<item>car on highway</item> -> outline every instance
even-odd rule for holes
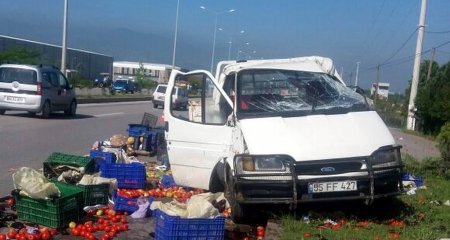
[[[171,169],[176,185],[207,189],[212,192],[224,191],[231,207],[231,217],[236,223],[253,216],[255,207],[270,204],[289,204],[294,210],[298,204],[306,202],[332,202],[348,200],[360,200],[370,205],[375,199],[395,196],[401,192],[403,169],[400,152],[401,146],[397,145],[389,130],[376,111],[370,109],[364,96],[347,87],[335,68],[331,59],[316,56],[285,59],[273,59],[242,61],[223,61],[218,64],[215,77],[208,71],[198,70],[187,72],[173,70],[167,86],[164,113],[166,138]],[[183,84],[188,90],[188,110],[186,114],[177,113],[170,104],[177,86]]]
[[[41,113],[42,118],[48,118],[52,111],[62,111],[69,116],[75,116],[77,108],[77,101],[75,91],[72,85],[68,81],[58,68],[50,66],[36,65],[4,64],[0,66],[0,114],[4,114],[7,111],[27,111],[32,114]]]
[[[172,94],[171,103],[174,109],[187,109],[188,99],[187,92],[185,88],[179,87],[175,87]],[[154,108],[158,108],[158,106],[162,106],[164,109],[164,102],[167,86],[166,84],[159,84],[156,88],[153,94],[153,98],[152,100],[153,106]]]
[[[128,79],[119,79],[115,81],[114,81],[111,87],[111,90],[115,92],[128,93],[134,93],[136,89],[135,90],[135,85],[133,81]]]
[[[110,87],[112,83],[112,81],[109,73],[101,73],[93,80],[94,87],[99,87],[101,88],[106,87]]]

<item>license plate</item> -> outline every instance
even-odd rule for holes
[[[25,103],[25,98],[19,97],[9,96],[5,96],[5,100],[6,102],[21,103]]]
[[[323,182],[309,183],[308,186],[308,192],[311,193],[335,192],[356,191],[357,189],[357,181],[335,181],[331,182]]]

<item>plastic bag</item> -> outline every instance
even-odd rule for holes
[[[12,174],[13,182],[15,188],[20,189],[22,193],[34,199],[46,199],[52,196],[60,196],[61,194],[59,190],[54,183],[49,182],[44,176],[44,175],[40,173],[33,169],[27,167],[23,167],[19,169],[19,170]]]
[[[139,197],[137,201],[137,204],[139,208],[134,212],[130,215],[133,218],[145,218],[149,209],[150,203],[147,198],[143,197]]]

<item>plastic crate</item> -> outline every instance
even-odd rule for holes
[[[139,208],[137,202],[138,198],[128,198],[117,195],[117,193],[115,193],[114,196],[114,210],[121,211],[125,211],[131,213],[135,212]],[[147,211],[147,215],[148,217],[151,216],[151,211],[149,208]],[[149,197],[147,198],[151,205],[152,201],[153,203],[153,198],[151,197]]]
[[[150,129],[150,127],[140,124],[128,124],[129,128],[127,130],[129,134],[129,136],[134,136],[132,137],[141,136],[147,135]]]
[[[100,169],[100,165],[103,163],[115,163],[116,161],[116,155],[113,153],[108,152],[104,152],[100,150],[90,150],[90,157],[93,158],[95,165],[95,171],[99,171]]]
[[[106,183],[105,184],[89,185],[75,185],[78,187],[82,190],[83,194],[83,206],[93,206],[98,204],[102,204],[104,205],[108,204],[109,192],[109,185],[110,184]]]
[[[100,166],[101,177],[112,178],[117,179],[119,189],[120,188],[144,188],[146,181],[146,170],[145,165],[138,163],[125,164],[121,163],[105,163]]]
[[[59,228],[66,227],[72,221],[79,221],[82,216],[82,213],[80,203],[82,200],[82,191],[77,187],[72,185],[55,182],[56,185],[61,193],[61,197],[48,200],[40,200],[22,196],[15,196],[16,206],[18,219],[21,220],[43,225],[54,228]]]
[[[90,157],[74,155],[56,152],[53,152],[47,159],[43,164],[44,175],[48,178],[57,177],[59,174],[53,171],[53,167],[65,165],[76,167],[84,167],[86,173],[92,173],[95,171],[95,167],[94,160]]]
[[[154,210],[155,220],[155,236],[157,240],[169,240],[173,239],[180,240],[217,240],[224,239],[225,223],[225,218],[221,216],[214,218],[182,218],[178,216],[171,216],[158,209]]]
[[[144,150],[151,152],[153,152],[156,154],[159,142],[159,133],[156,131],[150,130],[146,136],[144,136],[144,141],[143,146]]]

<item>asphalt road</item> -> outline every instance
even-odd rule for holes
[[[37,169],[42,168],[43,162],[55,151],[67,153],[84,155],[88,154],[93,143],[98,140],[105,140],[115,134],[122,134],[127,135],[128,124],[133,123],[141,123],[144,112],[148,112],[158,116],[162,115],[162,109],[153,109],[151,102],[145,102],[110,103],[100,104],[84,104],[78,106],[77,116],[74,118],[65,117],[63,113],[55,113],[48,119],[42,119],[37,116],[30,116],[26,113],[22,112],[8,112],[0,117],[0,196],[7,195],[13,188],[11,174],[19,168],[25,166]]]
[[[418,160],[422,160],[428,157],[440,157],[440,153],[437,147],[437,142],[429,140],[425,138],[418,136],[406,133],[399,129],[391,128],[390,130],[397,144],[399,144],[403,146],[401,150],[403,154],[404,153],[408,154],[412,156]]]

